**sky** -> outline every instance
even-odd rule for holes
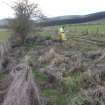
[[[65,15],[84,15],[96,12],[105,11],[105,0],[30,0],[31,2],[38,3],[39,5],[39,6],[44,14],[45,15],[49,17],[53,17]],[[17,0],[0,0],[0,19],[5,18],[15,17],[14,16],[14,11],[9,7],[12,6],[13,2]],[[11,6],[8,6],[9,5]]]

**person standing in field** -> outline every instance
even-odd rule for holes
[[[64,26],[62,26],[61,28],[60,26],[59,33],[59,40],[62,42],[66,40],[67,40],[66,37],[64,29]]]

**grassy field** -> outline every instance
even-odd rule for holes
[[[84,52],[85,51],[96,50],[100,47],[105,47],[105,24],[77,24],[73,25],[64,25],[65,27],[65,32],[67,39],[67,43],[71,46],[76,46],[78,50],[80,50]],[[50,26],[52,27],[47,27],[43,28],[42,32],[40,34],[43,36],[45,36],[49,38],[54,39],[58,38],[58,33],[60,26]]]
[[[79,32],[83,32],[87,31],[91,33],[91,32],[94,33],[92,32],[97,32],[102,33],[100,32],[105,32],[105,24],[79,24],[75,25],[67,25],[64,27],[68,30]]]
[[[66,31],[70,31],[79,32],[86,32],[84,31],[93,32],[91,33],[96,32],[105,32],[105,24],[73,24],[75,25],[71,24],[73,25],[62,25],[64,26]],[[56,32],[57,32],[60,26],[50,26],[52,27],[47,27],[44,29],[49,30],[51,30],[49,31],[54,30]]]
[[[73,25],[64,25],[66,34],[68,37],[77,36],[82,36],[87,33],[90,34],[100,34],[105,33],[105,24],[75,24]],[[43,28],[41,32],[39,34],[43,36],[47,36],[50,37],[48,36],[52,37],[56,37],[58,35],[58,31],[60,26],[50,26],[52,27],[47,27]],[[10,34],[10,32],[8,30],[4,29],[0,29],[0,40],[3,40],[8,38]],[[95,35],[90,35],[93,36]]]
[[[83,37],[81,36],[95,37],[99,39],[102,38],[100,39],[105,40],[105,34],[104,36],[105,32],[105,24],[77,24],[73,25],[64,25],[65,29],[65,34],[66,32],[67,37],[71,37],[69,38],[74,37]],[[58,33],[60,26],[52,26],[50,27],[45,27],[41,33],[42,36],[48,36],[55,37],[59,34]]]
[[[8,30],[4,29],[0,29],[0,41],[3,40],[5,40],[9,38],[10,34],[10,32]]]
[[[86,101],[88,100],[88,96],[86,96],[83,94],[81,94],[81,91],[89,92],[86,90],[91,88],[86,85],[89,85],[90,87],[90,84],[95,86],[97,91],[97,87],[101,85],[100,84],[102,85],[98,77],[102,78],[101,77],[101,75],[96,75],[98,79],[94,78],[94,76],[90,78],[90,75],[86,70],[90,71],[90,67],[89,70],[86,67],[90,64],[87,64],[93,62],[92,61],[92,57],[88,59],[87,59],[90,52],[88,51],[94,51],[93,53],[98,50],[105,48],[105,42],[104,44],[105,38],[105,29],[104,31],[105,25],[100,24],[96,25],[86,24],[78,24],[76,25],[65,25],[65,30],[67,37],[66,45],[62,46],[61,45],[61,44],[56,43],[52,43],[52,45],[49,45],[45,44],[44,46],[40,45],[40,41],[38,44],[34,43],[30,44],[27,44],[24,46],[25,48],[20,49],[22,53],[21,55],[27,54],[27,51],[33,50],[31,51],[33,52],[28,54],[28,56],[34,58],[29,61],[32,65],[36,64],[32,69],[33,75],[35,80],[41,89],[41,96],[47,98],[50,104],[49,105],[95,105],[95,104],[90,104],[89,101],[91,102],[93,100]],[[67,71],[72,67],[69,67],[69,63],[70,62],[64,61],[69,58],[69,60],[72,59],[71,53],[74,57],[73,59],[75,59],[75,51],[76,53],[80,52],[84,56],[79,58],[83,60],[81,60],[83,64],[79,69],[74,69],[77,70],[72,73],[67,72],[68,74],[63,77],[62,81],[55,81],[52,83],[50,83],[49,78],[51,76],[46,75],[46,73],[44,74],[41,72],[39,71],[42,70],[47,69],[47,67],[52,67],[51,64],[55,66],[54,70],[58,65],[58,68],[56,69],[62,69],[64,65],[64,69],[67,69]],[[50,39],[55,38],[58,34],[58,30],[60,26],[56,26],[52,27],[48,27],[42,29],[40,33],[36,34],[37,35],[41,35],[45,37],[52,38]],[[48,63],[45,62],[39,65],[39,60],[38,58],[43,58],[43,55],[41,53],[46,54],[44,55],[45,57],[47,52],[47,55],[50,55],[49,54],[47,50],[47,49],[52,48],[59,50],[59,52],[55,52],[54,56],[57,53],[56,60],[55,57],[50,61],[50,59]],[[0,40],[4,40],[10,37],[10,32],[6,30],[0,30]],[[60,60],[57,56],[64,59],[63,61],[61,60],[61,63],[57,61],[59,61]],[[97,79],[97,85],[90,82],[90,81],[94,82],[95,81],[96,82]],[[0,79],[2,79],[5,77],[0,75]],[[98,105],[103,105],[105,104],[96,104]],[[104,86],[105,80],[102,81],[104,81],[103,84]],[[102,48],[102,44],[103,44],[103,48]],[[38,65],[39,66],[36,66],[37,63]],[[100,100],[98,101],[101,103]],[[96,79],[96,80],[94,80],[92,79]],[[17,56],[17,51],[16,54]],[[90,61],[90,59],[91,59],[91,62]],[[56,63],[51,63],[54,62]],[[67,64],[68,62],[68,65],[65,64]],[[97,92],[96,95],[98,94]],[[26,54],[25,52],[26,50]],[[85,57],[86,55],[86,59]]]

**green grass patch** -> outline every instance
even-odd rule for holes
[[[85,99],[86,98],[80,95],[81,87],[82,84],[81,83],[82,77],[83,79],[83,74],[81,73],[74,73],[76,74],[71,74],[70,76],[65,78],[63,82],[63,85],[62,86],[64,91],[66,92],[65,95],[62,96],[64,97],[58,97],[57,102],[58,103],[60,103],[57,105],[66,105],[64,104],[69,105],[69,104],[72,105],[82,105]],[[59,101],[61,100],[61,98],[63,102]],[[65,99],[63,100],[62,98],[63,98]]]
[[[70,98],[70,100],[68,100],[68,102],[70,105],[84,105],[85,100],[87,99],[84,97],[80,95],[76,95],[75,97],[72,98]],[[69,98],[68,99],[69,99]]]
[[[42,93],[42,97],[43,96],[53,99],[54,104],[55,103],[54,105],[82,105],[84,103],[85,99],[86,98],[80,95],[81,84],[80,84],[81,82],[82,76],[83,78],[82,74],[78,73],[76,74],[71,75],[69,78],[64,79],[63,83],[59,83],[56,87],[57,88],[47,88],[43,89]],[[61,91],[62,90],[64,91]]]
[[[31,44],[25,43],[24,46],[30,49],[31,48],[38,48],[39,46],[35,43],[29,43]]]
[[[4,79],[6,75],[2,73],[0,73],[0,80],[3,80]]]
[[[82,74],[78,73],[73,75],[69,77],[68,77],[65,79],[64,80],[65,90],[66,88],[67,93],[71,95],[72,96],[79,92],[80,91],[80,87],[81,75]]]
[[[34,69],[35,70],[32,70],[34,76],[37,82],[40,83],[44,82],[48,80],[48,77],[44,74],[40,72],[39,71]]]
[[[43,96],[50,97],[56,97],[57,95],[57,90],[55,89],[44,89],[42,93]]]
[[[68,97],[63,95],[59,95],[58,97],[57,95],[56,101],[56,105],[68,105],[68,101],[67,103]]]
[[[83,104],[86,99],[85,97],[81,96],[80,92],[81,90],[81,81],[83,77],[84,79],[84,75],[81,73],[74,73],[76,74],[72,74],[68,77],[64,78],[63,83],[61,82],[60,84],[60,81],[57,85],[56,83],[56,87],[48,87],[50,88],[43,87],[41,95],[50,99],[49,102],[55,103],[53,104],[55,105],[70,105],[68,104],[73,105],[83,105]],[[36,81],[40,84],[48,80],[48,77],[42,73],[37,70],[34,69],[33,71],[33,75],[34,75]]]
[[[77,24],[75,25],[65,25],[66,29],[69,30],[76,32],[83,32],[88,31],[89,33],[94,32],[94,33],[99,32],[100,33],[101,32],[105,32],[105,24]]]
[[[5,30],[0,30],[0,40],[5,40],[9,38],[10,36],[10,32]]]

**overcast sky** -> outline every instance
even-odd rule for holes
[[[64,15],[83,15],[87,14],[101,11],[105,11],[105,0],[37,0],[37,2],[39,5],[39,6],[45,15],[49,17],[52,17]],[[17,0],[0,0],[0,19],[5,18],[12,17],[14,16],[14,12],[12,10],[7,4],[11,5],[14,3],[12,2]],[[35,4],[36,2],[36,0],[30,0],[33,1]]]

